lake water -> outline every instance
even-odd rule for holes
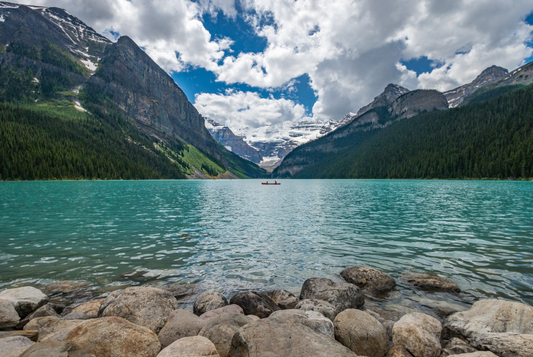
[[[496,297],[533,304],[533,182],[453,181],[319,180],[282,180],[282,186],[262,186],[258,180],[207,181],[0,182],[0,289],[12,286],[35,285],[64,280],[84,281],[99,289],[128,284],[194,284],[203,290],[213,289],[228,295],[242,290],[284,288],[297,293],[305,279],[312,277],[327,277],[340,281],[339,271],[353,265],[367,265],[387,272],[398,280],[401,295],[418,294],[398,278],[405,271],[431,272],[451,277],[464,292],[458,300],[470,302],[483,297]],[[130,280],[121,275],[138,270],[143,278]]]

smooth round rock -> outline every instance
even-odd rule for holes
[[[306,326],[319,333],[329,337],[333,339],[335,338],[334,331],[334,325],[332,321],[320,313],[315,311],[306,311],[295,309],[285,310],[277,311],[271,314],[268,318],[269,319],[275,320],[281,323],[291,320],[302,324]]]
[[[101,312],[101,317],[110,317],[112,316],[121,317],[135,324],[146,327],[155,332],[158,333],[165,324],[171,312],[178,309],[178,303],[174,296],[169,292],[161,289],[145,287],[132,287],[124,290],[121,294],[116,297],[108,297],[101,305],[105,305],[108,298],[112,300]]]
[[[208,311],[198,317],[202,318],[200,319],[208,320],[216,316],[227,313],[241,314],[244,315],[244,311],[243,310],[240,306],[233,304],[232,305],[228,305],[217,309]]]
[[[49,340],[36,343],[26,350],[20,357],[96,357],[95,355],[81,348],[75,344],[69,341],[64,341]]]
[[[216,349],[214,344],[208,339],[204,337],[198,336],[188,337],[176,341],[167,347],[162,350],[156,357],[220,357]]]
[[[314,311],[319,312],[323,315],[329,319],[333,321],[335,317],[335,307],[326,301],[313,299],[304,299],[299,302],[294,309],[299,309],[305,311]]]
[[[336,283],[329,279],[325,278],[310,278],[305,281],[302,287],[300,298],[302,299],[315,299],[327,301],[335,307],[335,316],[339,313],[349,308],[358,309],[363,308],[364,302],[364,297],[361,289],[354,285],[349,283]]]
[[[161,347],[157,337],[151,330],[145,327],[134,324],[120,317],[105,317],[85,321],[68,333],[65,338],[65,341],[70,341],[81,348],[90,352],[99,357],[128,357],[132,356],[141,357],[155,357],[160,352]]]
[[[232,339],[235,334],[241,327],[253,322],[250,318],[240,314],[223,314],[210,319],[206,325],[202,329],[199,334],[199,336],[206,337],[215,345],[216,349],[221,357],[226,357],[229,351]]]
[[[334,321],[335,331],[335,339],[358,355],[372,357],[383,357],[387,353],[389,345],[389,339],[385,327],[376,319],[366,312],[354,309],[347,309],[336,316]]]
[[[428,315],[420,313],[412,313],[403,316],[399,321],[394,324],[393,331],[393,344],[396,346],[403,346],[416,357],[436,357],[440,356],[441,350],[440,338],[442,329],[441,323],[436,319]]]
[[[193,309],[194,314],[199,316],[211,310],[214,310],[228,305],[228,301],[222,294],[212,291],[206,291],[201,294],[196,300],[194,304]]]
[[[413,285],[423,290],[433,291],[450,292],[460,293],[461,289],[454,282],[447,278],[442,277],[434,274],[413,272],[404,272],[401,277],[404,280],[408,283]]]
[[[359,287],[370,291],[379,294],[387,293],[395,288],[396,284],[395,280],[391,276],[380,271],[366,266],[353,266],[342,271],[340,274],[346,281]]]
[[[0,338],[0,355],[3,357],[18,357],[28,349],[34,344],[31,340],[25,337],[21,336],[11,336],[13,337]]]
[[[273,319],[268,318],[245,325],[234,335],[228,357],[248,357],[252,356],[277,357],[356,357],[356,354],[335,340],[322,334],[316,332],[310,328],[300,323],[293,320],[282,322]]]
[[[270,298],[266,295],[255,291],[250,291],[237,294],[231,298],[230,303],[233,304],[239,305],[243,310],[246,315],[255,315],[261,318],[265,318],[269,316],[272,312],[280,310],[280,307]]]
[[[279,289],[273,290],[268,292],[267,294],[282,310],[291,309],[295,308],[299,301],[293,294],[285,290]]]
[[[13,328],[19,324],[20,317],[14,306],[13,302],[9,300],[5,300],[1,299],[0,302],[0,329],[8,329]]]
[[[185,310],[179,309],[173,311],[170,315],[166,323],[159,333],[158,338],[161,344],[162,348],[164,348],[172,344],[173,342],[182,338],[196,336],[207,323],[207,319],[203,319],[192,313]]]
[[[39,342],[50,339],[51,340],[56,340],[60,341],[63,340],[67,333],[71,330],[76,327],[84,321],[78,320],[66,320],[60,319],[56,317],[40,317],[32,320],[24,327],[24,330],[34,331],[38,331],[39,335],[38,340]]]
[[[99,300],[95,300],[87,302],[77,306],[71,310],[70,310],[69,314],[84,314],[90,316],[91,318],[95,318],[98,317],[98,313],[101,306],[105,299],[97,299]]]
[[[41,292],[40,290],[33,287],[19,287],[21,288],[9,289],[0,292],[0,299],[7,300],[11,301],[20,317],[24,318],[37,309],[47,303],[49,299],[48,296]]]

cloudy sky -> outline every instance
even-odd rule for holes
[[[124,35],[130,36],[163,68],[170,73],[201,113],[233,128],[254,127],[285,121],[296,121],[304,118],[325,119],[340,119],[349,112],[355,112],[381,92],[388,83],[397,83],[410,89],[433,88],[444,91],[471,81],[484,69],[492,65],[498,65],[511,70],[533,59],[533,1],[528,0],[197,0],[11,0],[19,3],[63,7],[112,40]]]

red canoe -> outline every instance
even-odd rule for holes
[[[278,182],[272,183],[265,182],[267,183],[262,183],[262,185],[279,185],[282,183],[276,183]]]

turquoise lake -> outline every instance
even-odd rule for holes
[[[463,289],[462,302],[487,297],[496,297],[533,304],[533,182],[458,181],[317,180],[281,180],[282,186],[262,186],[258,180],[204,181],[5,182],[0,183],[0,289],[12,286],[35,285],[64,280],[84,281],[97,288],[128,284],[193,284],[230,295],[242,290],[282,288],[297,293],[305,279],[312,277],[327,277],[340,281],[339,271],[349,266],[366,265],[382,270],[398,279],[400,292],[408,294],[415,291],[401,282],[400,275],[405,271],[431,272],[450,277]],[[123,273],[139,271],[144,279],[124,282]]]

